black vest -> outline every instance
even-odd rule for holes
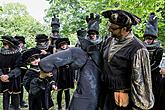
[[[127,44],[127,45],[123,47],[118,51],[115,53],[110,62],[108,62],[108,56],[109,46],[109,42],[108,44],[103,46],[104,67],[103,79],[103,80],[108,88],[108,89],[115,90],[113,91],[117,90],[130,89],[131,85],[131,82],[132,66],[134,56],[138,49],[145,48],[142,44],[137,38],[133,38],[133,40]],[[104,47],[108,47],[106,48],[104,48]]]

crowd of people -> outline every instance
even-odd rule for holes
[[[6,35],[1,37],[2,45],[0,49],[0,92],[3,93],[3,110],[10,110],[11,107],[14,110],[20,110],[20,107],[27,107],[31,110],[44,110],[55,109],[52,97],[51,91],[57,91],[57,100],[58,110],[63,110],[62,103],[62,94],[65,93],[65,110],[164,110],[165,108],[164,102],[165,98],[164,91],[165,85],[164,81],[165,67],[161,67],[159,66],[162,59],[163,49],[157,39],[158,35],[158,19],[155,13],[150,13],[148,22],[146,24],[146,28],[143,37],[144,37],[144,41],[139,40],[134,34],[131,28],[141,22],[141,19],[135,15],[123,10],[107,10],[102,13],[102,16],[108,19],[108,34],[105,40],[102,40],[99,33],[100,15],[91,13],[89,16],[86,16],[87,30],[82,28],[77,30],[77,34],[78,42],[75,47],[69,47],[70,43],[69,38],[62,38],[59,31],[60,25],[59,19],[55,16],[52,19],[51,25],[52,29],[52,35],[50,38],[44,34],[38,34],[35,36],[36,46],[29,49],[24,48],[26,44],[24,36],[16,36],[14,37]],[[24,87],[28,94],[28,100],[27,104],[23,99]],[[70,95],[70,89],[74,88],[76,87],[72,97]],[[75,87],[75,80],[77,85]]]

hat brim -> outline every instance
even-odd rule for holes
[[[4,39],[0,39],[0,41],[3,41],[1,42],[5,41],[9,43],[13,46],[15,46],[13,43],[8,40]]]
[[[88,32],[86,33],[91,34],[89,33],[94,32],[95,32],[98,36],[99,32],[95,30],[88,30]]]
[[[157,38],[157,36],[150,34],[145,34],[143,35],[144,39],[146,36],[150,36],[154,38]]]

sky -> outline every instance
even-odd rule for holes
[[[27,8],[27,10],[31,16],[37,20],[38,21],[42,23],[44,23],[43,17],[47,14],[44,12],[44,10],[49,8],[49,3],[47,1],[43,0],[0,0],[0,5],[2,5],[3,7],[3,5],[11,2],[15,2],[24,4]]]

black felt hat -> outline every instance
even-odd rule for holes
[[[122,10],[107,10],[109,11],[105,11],[101,14],[106,18],[109,18],[109,21],[112,23],[119,25],[119,26],[130,27],[133,25],[137,25],[140,21],[141,23],[141,19],[135,15],[132,14],[126,11]]]
[[[36,56],[39,56],[41,52],[42,51],[37,48],[32,48],[30,49],[29,49],[23,53],[22,58],[22,59],[24,63],[28,63],[30,59]]]
[[[55,43],[57,49],[59,49],[61,45],[61,44],[66,43],[69,45],[70,45],[70,42],[68,38],[58,38],[56,42]]]
[[[43,34],[37,34],[35,40],[37,42],[41,42],[48,41],[49,40],[47,35]]]
[[[149,36],[154,37],[152,38],[157,38],[158,30],[158,19],[156,15],[154,14],[156,13],[150,13],[149,19],[146,25],[146,28],[144,33],[144,37]]]
[[[15,36],[14,38],[18,40],[19,42],[23,42],[23,44],[26,44],[25,39],[25,37],[23,36]]]
[[[1,36],[1,41],[5,41],[9,43],[15,47],[18,47],[19,43],[17,39],[16,39],[11,36],[5,35],[7,36]]]

